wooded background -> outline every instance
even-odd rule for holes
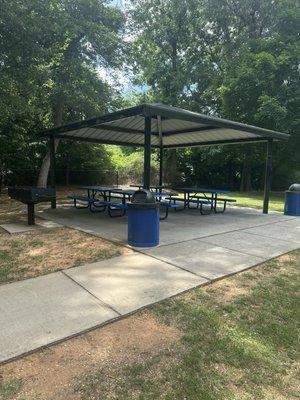
[[[98,0],[2,0],[0,18],[0,185],[28,184],[44,183],[47,176],[47,144],[38,140],[36,134],[43,129],[96,116],[104,113],[144,102],[159,102],[292,134],[289,142],[275,144],[272,190],[283,190],[296,181],[300,182],[299,89],[299,70],[300,48],[299,41],[300,9],[297,0],[128,0],[122,6],[113,2]],[[244,191],[262,189],[265,154],[265,144],[205,147],[165,151],[165,182],[183,182],[231,188]],[[58,184],[95,183],[121,183],[141,180],[143,156],[141,151],[136,149],[65,141],[57,144]],[[133,76],[133,84],[144,89],[130,93],[112,80],[113,75]],[[157,155],[153,152],[153,177],[157,170]],[[102,79],[104,71],[110,79]]]

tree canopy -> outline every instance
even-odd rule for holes
[[[278,143],[275,148],[273,189],[283,189],[300,177],[299,95],[299,37],[300,9],[294,0],[127,0],[123,8],[107,0],[19,0],[13,1],[3,0],[0,18],[0,172],[6,183],[35,183],[40,172],[39,182],[46,182],[49,162],[46,145],[36,139],[36,133],[45,128],[91,117],[141,101],[156,101],[289,133],[293,136],[288,143]],[[226,186],[245,190],[262,188],[265,149],[262,144],[244,145],[166,151],[166,181],[182,179],[187,182]],[[135,149],[116,150],[113,154],[106,146],[62,142],[58,147],[58,164],[61,184],[69,181],[70,169],[86,171],[93,178],[93,171],[122,169],[122,174],[127,175],[122,166],[140,165],[141,155],[131,156]],[[109,80],[103,80],[101,72],[105,70],[108,77],[121,68],[125,75],[128,68],[132,70],[135,84],[147,89],[140,95],[130,97]],[[128,156],[128,162],[118,162]]]

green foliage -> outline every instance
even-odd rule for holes
[[[34,183],[46,150],[46,144],[36,140],[36,133],[45,128],[91,117],[112,110],[147,101],[168,103],[194,110],[289,133],[293,136],[287,144],[277,143],[274,152],[274,189],[283,189],[299,177],[300,159],[299,111],[300,107],[299,62],[300,49],[298,36],[300,11],[295,0],[212,0],[205,2],[198,0],[131,0],[126,3],[126,15],[121,8],[106,0],[41,0],[15,1],[3,0],[0,19],[0,186],[4,176],[7,183]],[[262,188],[265,147],[259,144],[250,146],[226,146],[214,149],[173,150],[165,153],[165,181],[182,181],[225,186],[247,190]],[[115,169],[114,163],[109,162],[106,147],[98,146],[59,144],[58,155],[62,183],[71,162],[79,169]],[[117,90],[102,79],[98,71],[105,69],[107,74],[123,65],[124,59],[135,74],[135,82],[147,86],[147,93],[137,94],[130,99],[121,97]],[[126,149],[123,154],[129,154],[130,167],[124,173],[131,177],[130,168],[137,168],[136,178],[140,176],[141,155],[133,156]],[[127,39],[123,40],[126,26]]]
[[[142,1],[131,1],[132,8],[129,13],[131,28],[136,31],[133,43],[133,58],[139,82],[149,84],[152,96],[158,101],[173,104],[243,122],[289,133],[293,135],[288,144],[277,144],[274,153],[274,189],[285,188],[292,180],[296,179],[300,166],[300,139],[298,134],[300,101],[299,90],[299,72],[298,63],[300,52],[297,27],[300,21],[299,8],[294,0],[281,0],[276,2],[249,0],[213,0],[206,2],[196,0],[188,2],[146,0]],[[220,184],[241,189],[261,188],[263,181],[265,149],[262,145],[249,145],[212,149],[199,149],[176,153],[179,160],[177,176],[182,175],[182,180],[200,183]]]
[[[124,19],[121,9],[104,0],[91,0],[87,1],[77,0],[53,0],[49,1],[35,0],[10,2],[3,0],[0,21],[0,112],[0,172],[7,177],[9,183],[34,183],[42,159],[46,151],[46,145],[36,140],[35,135],[38,131],[51,126],[91,117],[118,106],[118,93],[99,77],[98,68],[115,68],[122,64],[123,43],[122,38]],[[93,147],[83,146],[82,151],[93,157]],[[102,157],[104,149],[99,147],[98,158]]]
[[[119,178],[119,182],[124,183],[139,183],[143,182],[144,158],[144,154],[143,150],[135,150],[125,147],[121,148],[117,146],[106,146],[111,158],[111,161],[118,173]],[[158,174],[158,163],[157,158],[153,152],[151,160],[151,173],[153,177]]]

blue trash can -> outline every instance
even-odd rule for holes
[[[285,192],[285,205],[284,214],[287,215],[296,216],[300,216],[300,184],[294,184],[290,186],[289,190]]]
[[[159,245],[159,203],[156,202],[153,194],[149,191],[142,189],[135,192],[130,203],[128,203],[128,244],[134,247],[153,247]]]

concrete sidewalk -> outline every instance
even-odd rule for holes
[[[207,282],[205,279],[148,256],[140,254],[116,257],[108,260],[66,270],[23,281],[0,286],[0,363],[43,346],[50,344],[95,327],[148,305]]]
[[[254,218],[248,215],[244,221],[237,215],[232,218],[219,216],[219,227],[191,226],[192,234],[188,232],[186,236],[174,234],[171,239],[166,237],[161,238],[164,245],[156,248],[142,250],[143,254],[136,253],[78,267],[23,281],[0,286],[0,362],[2,362],[101,325],[148,305],[219,278],[242,270],[261,263],[271,258],[300,247],[300,218],[290,218],[279,214],[269,218],[259,218],[254,212]],[[206,223],[210,220],[205,217],[199,220]],[[81,222],[83,229],[88,228]]]

